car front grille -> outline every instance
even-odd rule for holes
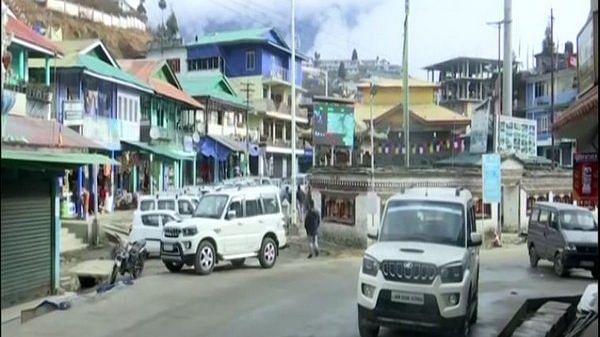
[[[598,252],[598,246],[586,245],[577,245],[576,248],[578,253],[593,254],[597,254]]]
[[[170,238],[176,238],[180,236],[181,230],[177,228],[164,228],[164,236]]]
[[[409,261],[383,261],[381,264],[381,270],[384,277],[387,280],[399,282],[423,284],[432,284],[437,274],[437,269],[435,265]]]

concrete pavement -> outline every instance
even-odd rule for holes
[[[160,267],[160,261],[150,260],[148,269],[159,274],[144,276],[131,287],[100,295],[67,311],[51,313],[21,325],[18,321],[2,325],[2,335],[12,337],[44,336],[53,337],[163,336],[244,337],[282,336],[357,337],[356,304],[356,280],[361,261],[359,257],[307,259],[283,254],[277,265],[271,270],[260,269],[254,260],[242,269],[235,269],[227,265],[220,267],[210,276],[200,277],[187,271],[172,275]],[[479,323],[473,328],[472,336],[495,336],[527,297],[581,294],[588,283],[593,282],[588,272],[576,272],[568,279],[560,279],[552,274],[550,264],[541,263],[537,270],[529,269],[526,249],[522,245],[482,252]],[[395,336],[395,331],[383,330],[381,336]],[[413,332],[402,335],[416,336]]]

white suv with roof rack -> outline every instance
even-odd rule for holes
[[[359,333],[361,337],[376,337],[381,326],[399,326],[421,330],[433,330],[457,333],[461,336],[468,336],[471,324],[477,321],[479,273],[479,247],[482,241],[482,235],[476,232],[475,214],[471,192],[463,189],[445,188],[414,188],[393,196],[387,202],[379,230],[369,232],[369,237],[377,241],[365,251],[358,281],[357,297]]]
[[[167,269],[173,272],[180,271],[184,265],[193,266],[196,273],[204,275],[210,274],[217,263],[230,260],[235,266],[242,266],[246,258],[257,258],[263,268],[271,268],[275,263],[280,249],[284,248],[287,244],[284,221],[278,189],[273,186],[239,186],[225,188],[205,194],[200,200],[193,217],[169,223],[164,226],[160,252],[161,258]]]

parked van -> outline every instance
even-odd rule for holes
[[[160,194],[156,195],[146,195],[138,197],[138,206],[137,211],[162,210],[170,210],[174,211],[181,216],[185,218],[192,216],[195,209],[199,202],[199,198],[195,196],[172,194]]]
[[[530,215],[528,233],[528,244],[530,263],[532,269],[536,267],[540,259],[548,260],[554,263],[554,272],[559,276],[566,276],[570,268],[582,268],[591,271],[594,278],[598,279],[598,227],[593,215],[588,209],[568,204],[545,202],[535,204]]]
[[[181,221],[182,219],[178,213],[172,210],[148,210],[135,212],[130,235],[130,240],[135,241],[146,240],[146,249],[149,254],[160,255],[160,244],[164,225],[170,222]]]

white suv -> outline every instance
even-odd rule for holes
[[[369,237],[377,241],[365,251],[358,281],[358,321],[360,337],[373,337],[378,335],[380,326],[400,327],[419,330],[430,330],[457,333],[461,336],[468,336],[471,324],[477,321],[479,266],[479,247],[482,241],[482,234],[476,233],[475,214],[471,192],[463,189],[445,188],[414,188],[393,196],[387,201],[381,226],[378,231],[370,230]]]
[[[242,266],[246,258],[257,257],[263,268],[271,268],[275,263],[280,250],[287,244],[284,223],[284,218],[277,188],[273,186],[239,186],[208,193],[201,198],[192,218],[166,224],[163,230],[160,253],[162,261],[170,271],[177,272],[185,265],[194,266],[195,272],[203,275],[210,274],[217,263],[223,261],[231,261],[234,266]]]

